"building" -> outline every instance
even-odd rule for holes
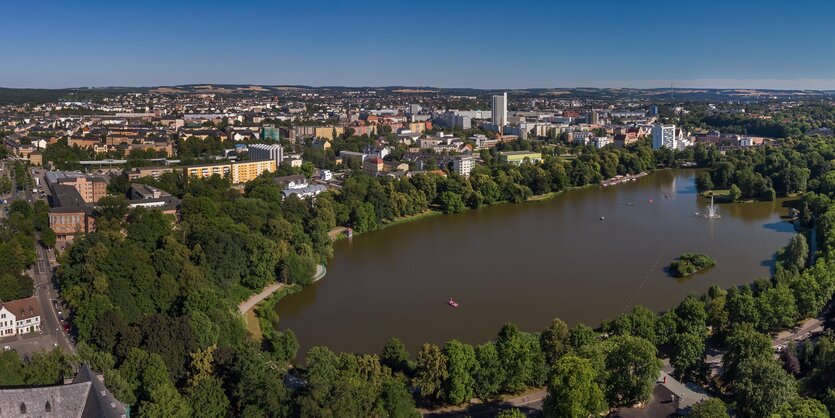
[[[521,165],[523,162],[528,161],[534,164],[541,162],[542,158],[541,153],[537,152],[523,151],[506,151],[504,152],[500,152],[499,155],[500,161],[506,163],[510,164]]]
[[[279,129],[274,126],[276,125],[271,124],[267,124],[262,127],[261,132],[261,139],[265,140],[278,141],[280,140],[280,133]]]
[[[320,171],[320,179],[323,181],[328,181],[332,180],[333,176],[331,170],[330,170],[325,169]]]
[[[183,168],[183,173],[185,178],[205,178],[216,174],[222,177],[228,177],[233,184],[245,183],[253,180],[265,172],[275,172],[277,168],[277,162],[274,160],[266,160],[262,161],[248,161],[225,163],[208,164],[187,166]]]
[[[181,201],[162,190],[145,184],[133,183],[130,187],[128,193],[130,199],[127,205],[131,208],[142,207],[149,209],[159,209],[162,213],[176,216],[179,211]]]
[[[300,198],[314,197],[323,192],[327,190],[326,186],[317,184],[316,184],[298,188],[288,188],[282,191],[285,198],[295,195]]]
[[[133,180],[144,177],[151,177],[157,180],[163,173],[170,173],[174,171],[174,167],[160,167],[139,167],[135,168],[127,173],[129,180]]]
[[[33,297],[5,302],[0,302],[0,336],[6,336],[24,334],[41,331],[41,314],[39,302],[37,298]]]
[[[613,144],[613,139],[608,137],[597,137],[592,140],[592,142],[595,147],[595,148],[600,149],[608,145]]]
[[[309,186],[307,178],[303,175],[299,174],[300,175],[294,175],[277,177],[273,179],[276,184],[282,186],[286,189],[301,189]]]
[[[474,158],[469,155],[462,155],[454,157],[456,158],[453,161],[453,171],[454,173],[465,177],[469,176],[472,170],[475,165]]]
[[[129,408],[116,399],[110,391],[105,387],[103,376],[96,374],[84,363],[71,383],[65,385],[0,389],[0,412],[1,416],[40,417],[114,418],[126,418],[129,414]]]
[[[382,172],[384,169],[384,163],[383,159],[376,155],[366,159],[362,164],[364,170],[370,174],[374,174]]]
[[[107,183],[104,178],[77,172],[72,172],[50,171],[45,174],[45,178],[48,186],[52,191],[57,185],[69,186],[77,190],[79,194],[85,203],[96,203],[99,199],[107,194]]]
[[[249,154],[250,160],[256,161],[271,160],[275,161],[279,165],[283,159],[283,149],[281,145],[275,144],[251,144],[247,146]]]
[[[675,150],[678,146],[676,136],[676,125],[669,125],[657,124],[653,126],[652,132],[653,144],[653,149],[657,150],[661,148],[667,148]]]
[[[507,94],[506,92],[501,95],[496,95],[492,96],[492,118],[491,123],[499,127],[502,127],[507,124]]]
[[[592,110],[588,112],[587,118],[587,122],[591,125],[598,125],[599,123],[599,115],[596,111]]]

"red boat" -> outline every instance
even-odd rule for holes
[[[453,299],[449,299],[448,304],[448,305],[452,307],[457,308],[459,307],[459,304]]]

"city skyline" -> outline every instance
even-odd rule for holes
[[[136,87],[194,84],[244,84],[332,86],[419,86],[499,89],[591,87],[625,88],[686,88],[835,89],[835,27],[805,23],[809,16],[823,16],[835,12],[835,3],[819,1],[802,2],[789,8],[777,1],[664,5],[663,9],[651,2],[598,2],[593,10],[580,3],[505,2],[451,3],[430,0],[419,4],[370,1],[360,5],[339,0],[309,4],[290,2],[247,2],[242,4],[213,1],[199,3],[187,0],[170,3],[150,1],[138,5],[91,2],[70,5],[58,2],[8,3],[5,8],[11,18],[0,30],[4,53],[17,64],[0,67],[0,87],[54,88],[124,86]]]

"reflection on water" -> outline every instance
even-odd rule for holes
[[[527,331],[540,331],[556,316],[571,324],[584,322],[593,326],[638,304],[660,311],[674,306],[689,292],[702,292],[715,283],[725,287],[748,282],[769,274],[773,252],[787,243],[793,233],[791,225],[780,220],[785,213],[780,201],[719,205],[721,219],[694,217],[710,203],[696,194],[693,170],[666,170],[616,187],[583,189],[567,192],[552,200],[518,205],[503,205],[447,216],[437,216],[336,242],[326,279],[279,302],[280,327],[294,329],[304,350],[314,345],[326,345],[337,351],[378,352],[390,336],[400,337],[412,352],[423,342],[441,343],[452,338],[476,344],[493,338],[503,322],[514,322]],[[718,265],[687,280],[674,280],[664,270],[676,256],[689,251],[705,252],[715,258]],[[457,310],[446,305],[450,297],[461,303]]]

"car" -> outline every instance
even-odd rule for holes
[[[11,347],[7,345],[6,345],[3,347],[4,351],[10,351],[11,349]]]
[[[67,323],[63,323],[63,327],[64,331],[65,332],[69,333],[70,329],[70,325]]]

